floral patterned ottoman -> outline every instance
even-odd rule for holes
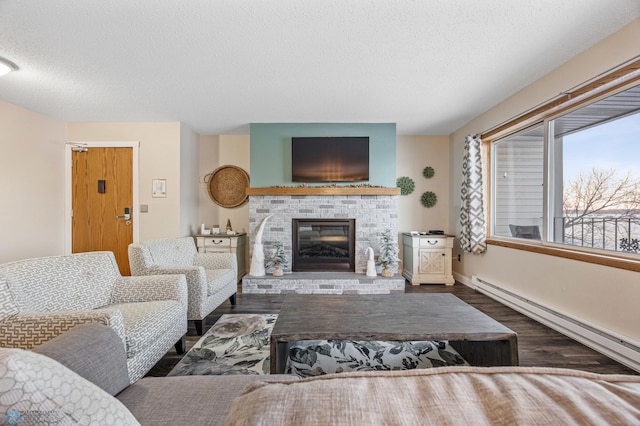
[[[371,371],[404,370],[469,364],[445,341],[356,341],[334,340],[307,340],[291,342],[285,370],[285,374],[295,374],[301,377],[308,377],[350,371]]]

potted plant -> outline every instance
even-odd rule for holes
[[[287,265],[287,260],[285,252],[282,243],[279,241],[275,241],[273,245],[273,249],[270,257],[266,265],[267,268],[273,266],[272,276],[283,276],[283,271],[281,267]]]
[[[400,261],[398,257],[399,250],[396,238],[392,235],[391,230],[387,228],[382,232],[380,242],[380,253],[378,257],[377,264],[382,266],[381,276],[385,277],[392,277],[395,269]]]

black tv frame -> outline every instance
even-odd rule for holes
[[[312,136],[310,137],[291,137],[291,157],[292,181],[310,183],[362,182],[370,180],[370,142],[368,136],[350,136],[338,137]]]

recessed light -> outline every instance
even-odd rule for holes
[[[10,72],[18,70],[18,66],[12,62],[8,60],[1,57],[0,58],[0,76],[10,73]]]

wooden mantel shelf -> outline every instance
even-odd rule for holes
[[[310,186],[306,187],[266,187],[246,188],[246,194],[250,196],[253,195],[400,195],[400,188],[394,187],[317,187]]]

